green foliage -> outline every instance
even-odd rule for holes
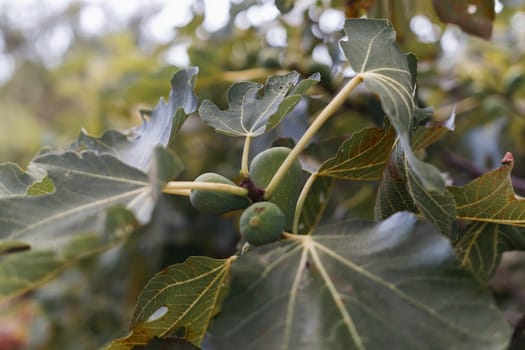
[[[345,29],[349,39],[341,42],[341,46],[352,67],[362,78],[369,89],[379,95],[383,109],[390,120],[399,137],[401,146],[409,164],[408,170],[415,175],[428,191],[442,192],[444,188],[444,183],[437,169],[431,165],[423,163],[413,155],[409,139],[411,132],[414,115],[417,110],[413,97],[415,86],[414,66],[415,64],[413,56],[403,54],[395,41],[395,33],[389,21],[378,21],[357,20],[346,22]]]
[[[182,171],[182,163],[164,148],[168,143],[172,130],[156,126],[157,122],[163,126],[176,124],[184,114],[178,110],[177,103],[183,107],[186,102],[178,96],[172,98],[168,108],[162,101],[157,111],[166,109],[166,113],[153,113],[157,120],[150,124],[145,121],[142,127],[134,130],[133,139],[122,144],[122,137],[116,137],[115,148],[123,151],[114,155],[105,151],[108,146],[99,142],[92,142],[93,147],[74,151],[42,153],[31,162],[31,173],[22,174],[10,165],[5,166],[15,170],[3,181],[6,195],[0,198],[0,236],[3,241],[23,241],[32,249],[22,254],[44,258],[46,262],[27,260],[23,268],[11,268],[11,259],[0,260],[0,267],[4,273],[3,278],[14,281],[3,285],[1,299],[10,298],[42,283],[72,261],[108,248],[129,235],[137,225],[137,221],[144,224],[150,220],[155,204],[165,183]],[[45,174],[53,186],[44,186],[40,181],[32,184],[28,195],[10,195],[19,192],[29,181],[12,181],[14,173],[17,178],[32,179],[33,173]],[[188,80],[178,81],[178,92],[192,91]],[[117,212],[110,209],[117,205],[126,206]],[[128,152],[133,150],[138,158],[131,158]],[[108,224],[116,221],[118,225],[108,228]],[[140,152],[136,152],[135,143],[140,145]],[[32,270],[38,263],[37,276]],[[45,193],[35,196],[35,191]],[[160,138],[159,131],[166,135]],[[146,167],[151,171],[145,174]],[[150,163],[157,167],[151,169]],[[15,260],[23,257],[15,256]],[[117,220],[114,215],[122,218]],[[178,72],[175,77],[182,75]]]
[[[517,198],[512,187],[510,173],[514,165],[514,160],[511,154],[507,153],[502,162],[501,167],[485,174],[470,183],[460,187],[450,187],[450,192],[454,195],[457,206],[457,216],[472,222],[458,238],[455,244],[463,265],[477,272],[483,279],[488,279],[497,267],[504,251],[524,250],[524,226],[523,217],[525,200]]]
[[[344,31],[331,34],[332,50],[338,42],[348,63],[333,50],[334,74],[327,78],[309,70],[316,32],[303,33],[287,26],[290,42],[282,57],[259,53],[259,44],[239,39],[229,25],[214,36],[222,46],[208,58],[213,46],[191,46],[190,57],[203,66],[178,70],[172,77],[170,96],[151,111],[142,112],[142,124],[123,131],[109,130],[95,137],[82,130],[76,141],[64,150],[43,150],[23,169],[12,163],[0,164],[0,301],[9,300],[28,291],[36,291],[66,268],[91,264],[88,258],[116,246],[102,261],[119,261],[132,276],[120,290],[139,286],[140,294],[128,298],[136,302],[127,336],[124,331],[102,341],[110,349],[192,348],[315,349],[506,349],[511,329],[495,304],[485,280],[493,274],[506,250],[523,250],[523,200],[515,195],[511,175],[515,160],[509,152],[500,166],[461,186],[449,186],[434,162],[439,141],[451,136],[455,118],[420,107],[423,97],[436,98],[427,91],[419,95],[416,56],[404,54],[389,20],[346,19]],[[112,293],[109,280],[124,273],[113,265],[106,277],[103,290]],[[347,82],[335,72],[349,66],[353,71]],[[280,11],[295,11],[293,2],[279,1]],[[510,94],[520,94],[519,79],[512,79]],[[198,72],[204,78],[199,80],[200,106],[194,89]],[[242,58],[230,55],[237,39]],[[198,249],[192,246],[196,234],[204,236]],[[238,231],[251,245],[240,248]],[[288,73],[270,71],[269,65],[284,68]],[[193,31],[200,22],[198,18],[184,30]],[[234,81],[221,101],[228,81]],[[308,57],[300,57],[306,45]],[[239,13],[243,4],[231,8]],[[232,211],[248,207],[242,214]]]
[[[204,122],[219,132],[227,135],[252,137],[259,136],[277,125],[287,113],[291,111],[301,99],[300,94],[313,82],[319,80],[318,75],[298,84],[299,74],[295,71],[282,76],[277,75],[269,78],[264,87],[264,96],[260,98],[259,93],[263,86],[259,84],[248,82],[235,83],[227,90],[229,109],[222,112],[212,101],[204,100],[199,108],[199,114]]]
[[[437,233],[429,224],[418,223],[414,215],[406,213],[398,213],[378,224],[365,221],[348,221],[316,228],[312,235],[302,236],[288,235],[286,241],[250,252],[236,260],[233,265],[231,291],[225,302],[221,313],[212,325],[211,332],[218,349],[244,348],[263,349],[274,348],[297,349],[408,349],[425,348],[430,344],[437,349],[458,348],[501,348],[508,338],[508,329],[497,310],[493,307],[490,295],[456,264],[453,251],[448,241]],[[462,317],[466,312],[470,315],[468,322]]]
[[[206,332],[210,320],[216,313],[224,291],[224,285],[228,276],[231,263],[234,258],[218,260],[205,257],[192,257],[182,264],[176,264],[160,272],[150,280],[140,295],[130,326],[131,334],[124,338],[116,340],[106,348],[110,350],[131,349],[135,346],[147,344],[152,338],[157,336],[162,337],[180,328],[185,328],[185,339],[195,344],[200,344]]]

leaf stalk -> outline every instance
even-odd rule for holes
[[[246,135],[245,141],[243,149],[241,165],[241,169],[240,173],[243,178],[247,178],[249,175],[249,153],[251,144],[252,136],[250,135]]]
[[[310,190],[318,176],[318,172],[315,172],[310,175],[302,189],[298,199],[296,205],[293,221],[292,229],[292,233],[298,234],[298,229],[301,212],[303,208],[308,194]]]
[[[169,181],[163,189],[163,193],[176,194],[181,194],[187,193],[188,190],[199,190],[219,192],[223,192],[238,196],[247,196],[248,190],[245,188],[234,185],[225,184],[221,183],[199,182],[191,181]]]

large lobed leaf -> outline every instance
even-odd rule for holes
[[[406,158],[410,165],[411,170],[421,184],[429,191],[440,192],[445,191],[445,184],[438,170],[433,166],[423,162],[416,158],[411,148],[410,139],[413,121],[417,108],[413,98],[415,86],[416,62],[414,56],[403,54],[395,40],[395,32],[389,20],[359,19],[350,19],[345,22],[345,31],[347,35],[347,39],[340,42],[341,47],[352,68],[364,81],[368,88],[379,96],[382,107],[397,133]]]
[[[192,90],[198,68],[190,68],[176,72],[171,81],[172,88],[168,101],[161,100],[148,118],[141,125],[126,132],[108,131],[100,139],[82,133],[67,153],[50,152],[39,155],[30,164],[25,174],[18,167],[8,164],[0,167],[0,253],[6,256],[0,256],[0,300],[12,297],[36,287],[55,275],[69,264],[83,257],[100,251],[123,239],[140,224],[149,221],[153,208],[164,184],[182,171],[182,164],[176,156],[164,148],[186,119],[188,114],[196,110],[197,99]]]
[[[1,200],[0,209],[0,238],[24,239],[39,235],[38,243],[42,245],[53,244],[54,239],[47,239],[59,235],[63,236],[78,230],[78,224],[89,230],[90,224],[95,224],[91,216],[110,206],[124,203],[128,204],[143,221],[147,220],[152,207],[151,189],[148,176],[139,170],[128,166],[112,156],[106,154],[98,155],[92,152],[86,152],[79,154],[72,152],[68,152],[61,154],[52,153],[34,159],[33,163],[44,169],[55,184],[56,190],[53,194],[34,197],[18,197]]]
[[[122,133],[115,131],[108,131],[99,139],[83,133],[67,152],[46,152],[36,157],[30,164],[26,173],[13,164],[0,165],[0,302],[37,287],[58,273],[65,267],[79,259],[106,249],[125,238],[139,225],[149,221],[155,203],[165,183],[182,171],[182,164],[176,156],[164,148],[186,119],[197,108],[197,99],[192,90],[198,68],[190,68],[176,72],[171,81],[172,88],[167,103],[162,99],[140,126]]]
[[[197,109],[198,101],[193,92],[193,88],[198,71],[197,67],[189,67],[175,73],[171,80],[171,90],[167,103],[162,97],[154,110],[150,113],[143,113],[143,122],[140,126],[130,129],[123,133],[115,130],[108,130],[99,138],[93,137],[82,131],[75,143],[70,148],[76,151],[91,150],[100,153],[109,153],[131,166],[146,172],[150,170],[153,157],[153,150],[159,146],[167,146],[174,134],[179,131],[187,117]]]
[[[300,102],[302,94],[312,85],[320,81],[320,74],[315,74],[299,83],[299,75],[296,71],[283,75],[275,75],[268,78],[264,88],[264,95],[259,94],[264,85],[252,82],[240,82],[232,84],[228,90],[227,97],[229,108],[223,112],[212,101],[204,100],[199,108],[200,117],[206,124],[214,128],[217,132],[232,136],[241,136],[254,137],[259,136],[279,124],[282,119],[289,112]]]
[[[519,199],[515,194],[512,186],[511,173],[514,163],[512,153],[507,153],[502,161],[502,166],[485,174],[469,183],[461,187],[451,186],[448,190],[453,194],[457,205],[457,218],[473,221],[454,243],[461,258],[462,264],[477,273],[483,278],[488,278],[497,266],[503,252],[513,250],[525,250],[525,199]]]
[[[451,244],[427,223],[416,222],[414,215],[405,212],[394,215],[385,221],[377,224],[364,221],[352,221],[317,228],[311,236],[299,236],[289,235],[287,240],[248,253],[236,260],[232,267],[231,291],[210,331],[216,349],[331,349],[335,350],[414,349],[505,349],[510,335],[509,326],[494,304],[490,293],[474,278],[458,266]]]
[[[353,70],[363,78],[367,87],[379,96],[383,109],[391,121],[397,132],[404,137],[408,137],[414,113],[415,105],[413,98],[414,87],[412,75],[407,57],[400,49],[395,40],[395,32],[391,23],[387,20],[357,19],[350,19],[345,22],[345,32],[348,38],[340,42],[341,47]]]
[[[0,247],[4,247],[0,252],[10,252],[30,249],[28,252],[16,252],[0,258],[0,299],[9,297],[38,285],[57,272],[69,262],[100,250],[117,240],[124,238],[132,226],[136,227],[135,216],[141,224],[147,222],[151,215],[159,187],[182,170],[179,162],[170,158],[161,147],[154,152],[156,158],[162,159],[162,164],[149,176],[143,172],[124,163],[109,154],[100,154],[90,151],[81,152],[48,153],[34,159],[31,166],[43,169],[56,188],[54,192],[36,196],[13,196],[0,198]],[[111,211],[114,206],[121,206],[123,210]],[[37,272],[31,271],[30,266],[38,265]],[[38,262],[42,257],[46,257],[46,263]],[[20,283],[13,283],[17,279]]]
[[[231,264],[233,259],[214,259],[206,257],[191,257],[183,263],[172,265],[155,275],[148,283],[140,294],[130,326],[131,333],[126,337],[114,341],[108,346],[107,350],[129,350],[138,345],[146,345],[153,337],[162,337],[181,328],[185,327],[185,339],[196,345],[200,345],[208,326],[210,320],[216,313],[223,296]]]

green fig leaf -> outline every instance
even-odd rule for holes
[[[150,113],[142,113],[143,123],[139,126],[123,132],[112,130],[108,130],[99,138],[91,136],[84,131],[82,131],[75,143],[71,145],[70,149],[76,151],[92,150],[101,153],[108,153],[116,157],[126,164],[146,172],[150,171],[154,148],[161,146],[167,146],[174,135],[179,131],[187,117],[197,109],[198,101],[193,92],[193,88],[198,70],[195,66],[176,72],[171,80],[171,90],[167,103],[162,97],[154,110]]]
[[[520,199],[516,196],[512,186],[511,172],[515,162],[511,153],[507,153],[504,157],[500,167],[484,174],[471,182],[463,186],[452,186],[448,189],[455,199],[458,218],[473,221],[454,243],[462,264],[473,271],[484,279],[488,279],[498,265],[503,252],[514,250],[525,250],[525,199]]]
[[[15,241],[27,244],[31,250],[27,252],[12,252],[7,256],[22,254],[29,256],[42,252],[54,251],[55,256],[49,258],[49,264],[44,264],[37,270],[42,272],[37,278],[25,269],[26,274],[18,276],[0,276],[0,280],[4,278],[15,278],[22,281],[18,290],[10,284],[5,288],[5,293],[0,292],[0,300],[25,291],[29,288],[39,285],[61,270],[55,265],[62,267],[74,260],[98,252],[127,237],[138,225],[137,220],[143,224],[149,221],[155,203],[158,197],[160,186],[180,171],[175,161],[171,168],[166,163],[166,157],[162,157],[163,167],[150,173],[156,175],[152,178],[138,169],[131,167],[110,155],[87,151],[80,154],[72,152],[58,153],[47,153],[34,159],[31,164],[40,167],[55,184],[55,192],[34,196],[15,196],[0,198],[0,245]],[[14,261],[25,265],[33,265],[33,261],[15,257],[5,257],[0,260],[0,269],[6,273],[17,272],[16,268],[11,267]],[[155,156],[160,158],[165,149],[158,148]],[[121,210],[111,211],[115,206],[122,206]],[[4,264],[12,264],[7,268],[3,268]]]
[[[148,283],[140,294],[130,325],[130,334],[126,337],[115,340],[106,349],[111,350],[131,350],[133,346],[147,344],[153,337],[162,337],[181,328],[185,328],[184,338],[195,345],[199,346],[205,334],[211,319],[215,314],[222,299],[233,258],[227,259],[215,259],[197,256],[189,258],[183,263],[173,265],[156,274]]]
[[[254,137],[259,136],[279,124],[283,117],[297,105],[301,99],[301,94],[312,85],[320,80],[319,74],[315,74],[299,83],[299,73],[294,71],[284,75],[275,75],[268,78],[265,85],[252,82],[241,82],[235,83],[228,88],[227,96],[229,108],[223,112],[212,101],[204,100],[199,109],[199,114],[204,123],[214,128],[216,132],[232,136],[241,136]],[[264,95],[260,96],[260,91],[264,88]]]
[[[413,173],[427,190],[437,192],[445,192],[445,184],[438,170],[433,166],[417,159],[413,153],[410,143],[410,139],[414,117],[418,108],[414,101],[415,72],[416,62],[414,56],[403,54],[395,41],[395,32],[389,20],[363,19],[348,19],[345,23],[346,40],[341,40],[340,45],[353,70],[363,79],[368,89],[379,96],[382,107],[399,137],[399,142],[402,146]]]
[[[407,350],[428,348],[443,349],[506,349],[510,334],[510,326],[493,302],[490,291],[468,272],[460,268],[449,241],[437,232],[427,223],[418,222],[413,214],[403,212],[394,215],[383,222],[349,221],[317,228],[312,235],[288,235],[286,240],[251,251],[238,258],[232,265],[230,291],[217,318],[213,322],[210,331],[214,349],[339,349],[382,350],[386,348]]]
[[[78,222],[82,221],[95,223],[90,217],[111,206],[118,204],[129,204],[130,208],[144,221],[148,220],[152,207],[151,188],[147,175],[135,168],[128,166],[112,156],[107,154],[99,155],[93,152],[84,152],[80,154],[69,152],[61,154],[50,153],[34,159],[33,163],[44,169],[55,184],[56,192],[47,195],[30,197],[16,197],[0,201],[0,230],[2,238],[6,237],[24,239],[38,234],[43,245],[45,236],[64,235],[69,234],[76,230]]]

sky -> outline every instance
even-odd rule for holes
[[[189,23],[192,17],[192,7],[196,8],[198,12],[204,13],[203,28],[209,32],[214,32],[224,26],[228,22],[231,4],[242,0],[175,0],[171,1],[163,0],[81,0],[84,5],[79,15],[79,26],[83,35],[95,37],[123,26],[131,16],[146,7],[158,6],[159,11],[150,18],[144,25],[142,32],[149,40],[159,44],[166,44],[173,40],[176,34],[174,27],[181,27]],[[38,33],[39,24],[49,16],[63,12],[74,0],[0,0],[0,16],[7,18],[11,26],[23,32],[26,36],[35,38],[34,47],[37,53],[48,66],[52,67],[61,63],[64,56],[75,37],[69,25],[58,25],[45,36]],[[258,25],[264,22],[273,20],[279,13],[272,1],[263,1],[260,5],[252,8],[239,16],[236,22],[237,26],[246,28],[252,25]],[[4,40],[0,31],[0,84],[8,80],[14,70],[15,64],[14,60],[4,49]],[[166,63],[182,66],[189,64],[184,45],[178,44],[166,52]],[[278,43],[285,44],[286,39],[278,28],[270,36]],[[301,0],[300,2],[312,3],[312,0]]]
[[[243,0],[125,0],[80,0],[84,5],[79,17],[79,25],[83,35],[95,37],[123,26],[132,15],[146,6],[158,5],[159,11],[144,24],[142,32],[149,40],[159,44],[171,43],[176,34],[174,27],[182,27],[191,21],[192,7],[197,7],[198,12],[203,12],[205,17],[203,26],[206,31],[211,32],[218,30],[227,23],[231,4]],[[34,48],[46,65],[51,67],[59,65],[75,37],[67,25],[58,25],[46,36],[38,35],[39,24],[50,15],[63,12],[73,0],[0,0],[0,16],[7,16],[10,25],[35,38]],[[454,52],[460,48],[461,42],[456,30],[448,30],[443,32],[424,15],[419,15],[412,19],[410,26],[422,42],[435,42],[441,39],[441,45],[445,53]],[[279,13],[272,1],[261,0],[259,4],[236,16],[235,25],[241,28],[260,25],[276,18]],[[320,15],[319,22],[324,33],[343,29],[344,15],[340,10],[328,9]],[[0,31],[0,84],[7,81],[15,69],[14,59],[5,52],[2,33]],[[165,59],[167,63],[179,66],[189,65],[185,44],[177,43],[166,52]],[[268,33],[266,39],[271,46],[286,46],[286,31],[282,27],[274,26]],[[321,47],[314,51],[314,59],[330,65],[328,52]],[[316,0],[300,0],[296,2],[296,7],[308,8],[314,4]],[[517,27],[523,27],[525,13],[517,12],[515,22]],[[501,1],[496,0],[495,7],[497,13],[502,9]],[[293,17],[289,15],[287,20],[294,21]]]
[[[82,9],[79,16],[79,23],[80,29],[84,35],[96,37],[108,31],[123,26],[132,15],[144,7],[158,5],[160,10],[148,20],[143,29],[143,33],[151,40],[157,43],[162,44],[170,42],[175,36],[174,27],[183,26],[190,22],[192,14],[191,7],[199,3],[194,0],[179,0],[173,1],[151,0],[85,0],[81,2],[86,4]],[[41,52],[44,62],[50,66],[55,66],[61,63],[63,55],[71,45],[73,38],[73,33],[67,25],[57,25],[46,37],[34,35],[33,31],[38,31],[39,24],[50,15],[61,13],[73,0],[0,0],[0,15],[7,17],[11,26],[25,33],[30,37],[40,38],[34,42],[37,53]],[[206,30],[212,32],[220,28],[227,22],[230,5],[230,0],[203,0],[205,18],[203,26]],[[14,69],[15,62],[4,50],[4,39],[0,31],[0,84],[9,78]],[[174,57],[184,57],[181,53],[181,48],[175,47],[168,52],[167,63],[183,65],[188,62],[172,62]]]

